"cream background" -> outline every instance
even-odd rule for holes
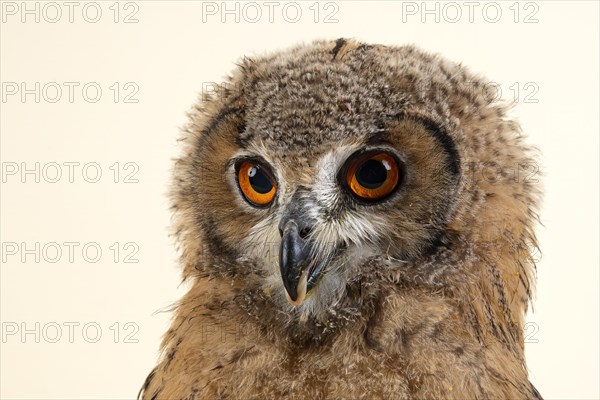
[[[168,327],[169,313],[154,313],[182,296],[176,252],[168,236],[169,214],[166,193],[172,156],[176,155],[178,130],[204,82],[217,82],[232,69],[239,56],[274,50],[315,38],[355,37],[366,42],[401,45],[410,42],[466,65],[501,84],[506,98],[512,83],[536,82],[538,103],[520,103],[513,109],[529,139],[541,149],[546,193],[539,235],[543,256],[538,266],[538,288],[534,311],[527,318],[539,328],[526,348],[531,380],[546,399],[599,398],[598,339],[598,133],[598,2],[537,2],[539,24],[513,23],[510,3],[499,3],[504,15],[498,24],[487,23],[477,11],[473,24],[465,16],[458,23],[420,21],[418,15],[401,22],[402,2],[338,2],[337,23],[313,23],[308,3],[302,2],[303,18],[297,23],[288,23],[276,12],[274,22],[221,22],[215,16],[202,23],[200,2],[138,1],[137,24],[112,23],[111,2],[101,3],[103,18],[97,24],[86,23],[76,11],[74,22],[31,22],[21,23],[18,16],[7,16],[1,27],[1,82],[99,82],[104,97],[95,104],[84,101],[78,91],[73,104],[64,98],[55,104],[11,97],[1,105],[1,158],[3,163],[98,162],[104,175],[99,183],[86,183],[76,171],[75,182],[69,183],[64,175],[59,183],[22,183],[14,175],[2,184],[1,239],[3,243],[98,242],[104,254],[98,263],[87,263],[76,250],[73,264],[64,255],[56,264],[6,255],[1,268],[1,322],[26,323],[28,329],[54,322],[62,326],[62,336],[56,344],[48,341],[56,332],[48,329],[38,344],[31,333],[23,343],[18,334],[1,341],[1,398],[110,399],[133,398],[156,360],[160,337]],[[114,82],[136,82],[139,88],[137,104],[113,103],[109,87]],[[139,166],[138,183],[113,183],[110,164],[134,162]],[[139,246],[138,263],[113,262],[110,244],[134,242]],[[88,343],[81,333],[82,325],[95,321],[103,332],[97,343]],[[124,323],[137,324],[136,343],[124,343]],[[78,322],[71,344],[65,322]],[[110,326],[119,321],[121,336],[116,344]]]

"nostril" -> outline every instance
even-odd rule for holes
[[[283,237],[283,229],[279,228],[279,231],[280,237]]]
[[[306,238],[308,236],[312,229],[311,227],[304,227],[299,233],[301,238]]]

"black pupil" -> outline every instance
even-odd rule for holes
[[[359,184],[368,189],[375,189],[379,187],[384,184],[387,178],[387,170],[381,161],[370,159],[365,162],[356,173],[356,178]]]
[[[255,191],[261,194],[265,194],[270,192],[273,186],[272,184],[263,172],[256,166],[252,166],[248,171],[249,181],[251,185]]]

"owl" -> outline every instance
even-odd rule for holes
[[[509,106],[496,96],[495,86],[459,65],[411,46],[370,45],[349,39],[318,41],[254,58],[243,58],[224,83],[193,107],[182,137],[183,153],[175,162],[171,195],[174,218],[174,234],[180,249],[183,278],[190,289],[175,306],[172,324],[164,336],[160,359],[143,384],[139,397],[149,399],[541,399],[529,380],[524,353],[524,319],[535,284],[535,234],[539,197],[535,149],[525,144],[518,124],[507,116]]]

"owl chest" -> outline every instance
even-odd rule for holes
[[[314,348],[309,351],[296,352],[257,345],[247,350],[243,358],[220,368],[211,370],[211,377],[207,377],[206,398],[228,398],[251,399],[278,398],[293,399],[297,398],[328,399],[410,399],[410,384],[401,367],[403,360],[372,352],[363,346],[354,346],[344,349],[336,347],[325,348]]]
[[[275,344],[266,338],[250,341],[243,339],[222,348],[236,350],[222,354],[213,366],[207,369],[205,398],[224,398],[257,399],[278,397],[283,398],[346,399],[407,399],[418,398],[424,393],[438,393],[444,397],[460,387],[459,374],[450,374],[448,362],[462,354],[445,355],[441,351],[449,351],[432,345],[428,334],[417,333],[409,329],[402,330],[386,324],[364,325],[357,324],[349,327],[326,343],[305,347],[285,346],[281,343]],[[426,364],[425,360],[438,360],[431,364]],[[432,332],[437,336],[441,332]]]

